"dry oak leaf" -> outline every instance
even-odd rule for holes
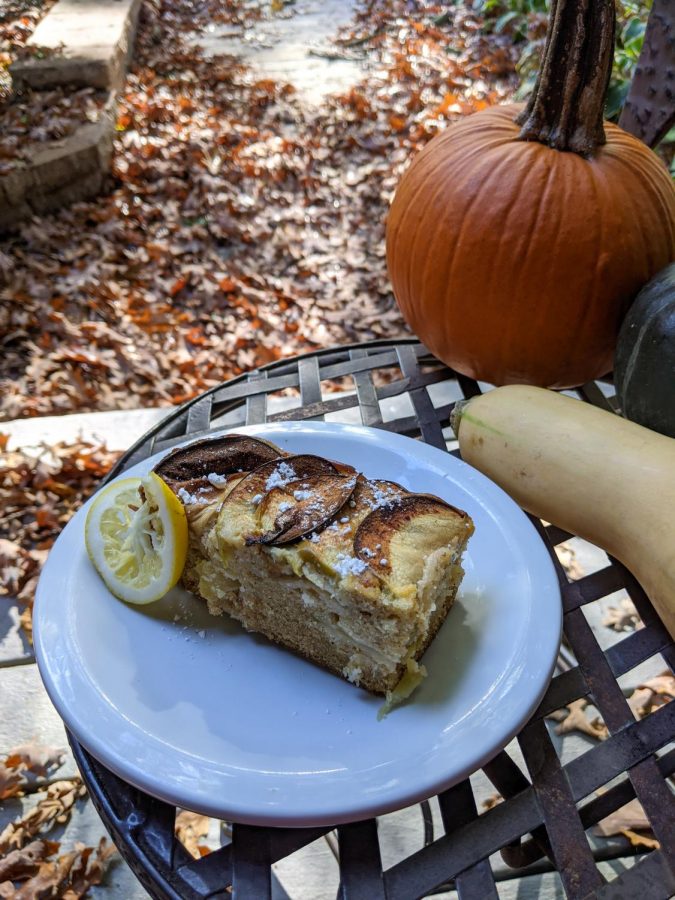
[[[176,816],[175,825],[175,833],[177,838],[194,858],[199,858],[209,852],[209,848],[203,846],[199,842],[206,837],[209,830],[210,818],[206,816],[182,809]]]
[[[0,801],[10,797],[25,793],[27,788],[33,787],[62,764],[65,755],[65,751],[41,745],[32,742],[16,747],[10,751],[3,763],[0,763]]]
[[[12,748],[5,761],[5,765],[9,768],[23,768],[39,777],[47,777],[51,770],[60,767],[65,759],[66,751],[61,748],[54,748],[32,742]]]
[[[651,830],[651,825],[639,800],[635,798],[597,823],[593,830],[595,834],[606,837],[616,835],[627,829],[632,830]]]
[[[642,625],[639,615],[632,601],[627,598],[623,598],[618,607],[612,606],[608,606],[606,615],[602,621],[603,625],[619,632],[628,631],[633,631]]]
[[[56,782],[50,785],[35,807],[13,822],[9,823],[0,835],[0,854],[22,847],[39,834],[47,832],[57,824],[65,824],[69,819],[76,800],[85,795],[86,790],[79,777]]]
[[[675,676],[667,671],[646,681],[639,685],[628,699],[628,704],[636,719],[640,719],[669,702],[675,698]]]
[[[620,833],[629,840],[632,846],[639,847],[645,847],[649,849],[660,849],[660,843],[655,839],[645,835],[640,834],[630,829],[623,829]]]
[[[20,773],[15,770],[10,770],[0,763],[0,801],[19,795],[22,791],[22,785],[25,783]]]
[[[75,900],[86,895],[89,887],[100,884],[111,860],[117,853],[115,846],[104,837],[100,840],[97,848],[85,847],[79,844],[75,847],[80,853],[71,871],[69,888],[64,895],[64,900]]]
[[[42,900],[42,898],[63,898],[63,900],[78,900],[86,895],[90,887],[100,883],[112,857],[116,852],[115,847],[102,838],[97,848],[87,847],[81,844],[76,844],[74,850],[59,857],[55,860],[42,862],[36,875],[26,881],[10,896],[15,900]]]
[[[498,793],[496,793],[483,800],[481,805],[484,809],[489,810],[502,803],[504,799],[502,795]]]
[[[20,615],[19,619],[21,627],[23,630],[27,639],[31,646],[33,645],[33,633],[32,610],[32,605],[27,605]]]
[[[23,572],[26,565],[26,553],[16,541],[11,541],[0,537],[0,572],[2,576],[2,587],[0,593],[13,595],[17,593],[22,580]]]
[[[675,676],[667,670],[659,675],[645,681],[639,687],[648,689],[659,695],[663,695],[671,699],[675,699]]]
[[[637,847],[641,846],[650,849],[658,849],[661,845],[651,834],[651,824],[639,800],[635,798],[599,822],[592,831],[595,835],[607,837],[618,835],[622,835],[628,839],[633,846]],[[644,834],[639,832],[649,832]]]
[[[567,708],[567,712],[559,710],[548,717],[560,722],[555,729],[555,733],[559,735],[577,731],[599,740],[605,740],[608,736],[608,730],[598,717],[590,721],[583,711],[589,702],[583,698],[573,701]]]
[[[568,578],[573,581],[582,578],[585,574],[584,570],[577,560],[575,551],[565,543],[555,546],[556,554]]]
[[[6,882],[24,880],[37,873],[41,862],[56,853],[60,846],[59,842],[41,840],[37,840],[30,843],[20,850],[14,850],[0,859],[0,885]]]
[[[636,719],[642,718],[651,712],[652,702],[655,695],[653,691],[648,688],[641,687],[636,689],[628,699],[628,705]]]

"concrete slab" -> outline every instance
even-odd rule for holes
[[[32,741],[54,748],[63,748],[65,752],[64,764],[54,773],[56,779],[73,777],[79,772],[68,746],[65,729],[44,690],[35,664],[0,670],[2,686],[0,693],[0,759],[4,757],[13,747]],[[94,847],[107,832],[94,807],[86,797],[77,803],[70,821],[64,826],[58,827],[49,833],[49,839],[62,842],[61,852],[68,852],[78,841]],[[91,897],[115,897],[126,900],[144,900],[148,895],[125,863],[119,858],[109,869],[104,885],[91,891]],[[39,795],[33,794],[22,798],[3,802],[0,806],[0,831],[10,822],[37,805]]]
[[[19,60],[11,66],[10,71],[16,88],[27,86],[37,90],[62,85],[85,86],[115,90],[119,88],[134,36],[141,0],[59,0],[38,25],[26,46],[35,50],[36,55]],[[51,51],[44,55],[36,53],[43,50]]]
[[[45,691],[36,664],[17,666],[0,670],[2,689],[0,693],[0,756],[4,757],[13,747],[32,741],[54,748],[62,748],[67,751],[68,744],[64,727]],[[67,752],[65,764],[58,771],[59,777],[70,777],[77,774],[77,768],[71,754]]]
[[[9,434],[8,449],[39,447],[43,443],[53,443],[57,441],[73,442],[81,439],[96,443],[104,443],[110,450],[125,450],[151,428],[173,411],[172,407],[123,410],[13,420],[0,424],[0,433]]]

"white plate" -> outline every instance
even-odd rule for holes
[[[380,430],[328,423],[288,423],[235,429],[265,437],[291,451],[318,454],[352,464],[369,476],[398,481],[411,490],[434,493],[469,512],[477,526],[465,559],[466,574],[458,600],[423,660],[430,675],[409,701],[378,721],[381,700],[224,619],[209,617],[202,603],[178,588],[150,607],[127,606],[110,595],[88,560],[84,545],[85,506],[65,528],[50,554],[39,583],[34,623],[37,661],[49,695],[71,733],[103,764],[137,787],[171,803],[223,819],[259,825],[306,826],[341,823],[391,811],[427,797],[461,780],[493,757],[516,734],[535,709],[552,675],[561,633],[561,602],[557,578],[547,551],[529,520],[504,492],[470,466],[426,444]],[[146,473],[162,455],[132,467],[124,475]]]

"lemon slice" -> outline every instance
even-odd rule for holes
[[[184,507],[162,479],[153,472],[143,478],[127,478],[113,482],[99,493],[88,511],[85,527],[85,543],[89,558],[110,591],[118,598],[131,604],[147,604],[160,599],[178,582],[185,564],[188,545],[188,529]]]

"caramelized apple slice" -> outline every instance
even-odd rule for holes
[[[231,434],[198,441],[186,447],[179,448],[168,455],[155,468],[155,472],[167,482],[189,512],[195,513],[212,503],[220,501],[248,471],[266,461],[275,460],[285,455],[281,449],[265,440],[244,435]]]
[[[265,529],[261,525],[260,506],[268,493],[278,488],[284,489],[292,482],[306,483],[306,479],[316,476],[339,476],[336,468],[329,460],[313,455],[297,455],[266,462],[247,475],[226,497],[220,512],[217,528],[219,535],[224,542],[236,542],[243,539],[250,543],[259,542]]]
[[[276,546],[287,544],[314,531],[320,530],[327,525],[350,498],[356,485],[357,477],[355,473],[351,475],[329,474],[321,474],[304,477],[288,483],[285,487],[275,489],[267,494],[261,504],[260,517],[263,533],[257,538],[259,542]]]
[[[401,498],[408,495],[408,491],[400,485],[394,482],[374,479],[369,481],[361,477],[353,499],[356,501],[357,509],[364,512],[359,521],[366,515],[375,510],[393,505]]]
[[[285,456],[284,451],[264,439],[243,435],[230,434],[212,438],[205,439],[175,450],[158,463],[154,471],[168,483],[176,482],[183,483],[207,479],[209,475],[222,476],[244,471],[249,472],[264,463]]]
[[[430,554],[444,547],[453,549],[461,545],[473,531],[473,526],[467,514],[433,495],[406,494],[390,504],[381,506],[366,516],[358,527],[354,541],[356,555],[393,586],[400,589],[417,583],[423,575],[425,561]]]

